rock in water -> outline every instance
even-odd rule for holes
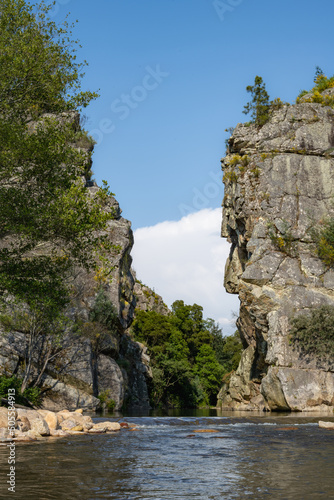
[[[334,422],[319,421],[319,427],[322,428],[334,430]]]

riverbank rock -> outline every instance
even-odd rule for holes
[[[57,415],[53,412],[46,410],[38,410],[38,412],[44,419],[48,425],[48,426],[51,432],[51,430],[56,430],[58,427],[58,422]]]
[[[115,432],[121,430],[121,426],[118,422],[114,422],[106,421],[105,422],[101,422],[93,425],[93,429],[95,430],[100,429],[104,429],[108,432]]]
[[[42,436],[46,436],[50,435],[50,430],[48,425],[44,418],[40,415],[38,411],[34,410],[29,410],[17,409],[17,419],[16,424],[23,421],[28,422],[28,427],[30,424],[30,429],[26,429],[29,431],[32,431],[37,433]]]
[[[11,437],[9,433],[8,427],[3,426],[3,427],[0,428],[0,442],[4,442]]]
[[[228,154],[222,161],[225,189],[223,204],[222,236],[227,238],[232,245],[225,269],[225,287],[228,292],[239,295],[240,309],[237,324],[245,350],[238,368],[219,395],[218,406],[225,408],[288,411],[319,411],[332,412],[334,407],[334,360],[329,356],[320,358],[306,353],[290,341],[291,318],[323,305],[334,305],[334,271],[326,267],[317,255],[312,228],[318,226],[323,217],[334,216],[333,196],[334,192],[334,109],[315,103],[301,103],[294,105],[284,105],[272,113],[268,122],[262,126],[238,124],[228,142]]]
[[[0,428],[8,427],[8,412],[7,408],[1,407],[0,408]]]
[[[61,429],[56,429],[58,430],[50,430],[50,436],[55,437],[66,437],[70,435],[69,433]]]
[[[7,412],[7,408],[0,408],[0,415],[4,416],[0,423],[0,442],[5,442],[10,438],[15,437],[17,441],[27,441],[39,439],[43,439],[46,437],[65,437],[71,435],[90,433],[96,433],[117,432],[121,430],[122,426],[120,423],[111,421],[103,421],[95,423],[91,417],[83,414],[82,408],[72,412],[68,410],[63,410],[57,413],[44,410],[35,410],[17,409],[14,436],[10,436],[8,428]]]
[[[31,425],[29,420],[26,416],[22,416],[16,420],[17,427],[18,427],[21,432],[26,432],[30,430],[31,430]]]

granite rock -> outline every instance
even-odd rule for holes
[[[326,304],[334,306],[334,271],[328,270],[318,258],[310,229],[326,216],[334,216],[333,196],[334,192],[334,109],[317,103],[302,102],[295,105],[286,105],[273,112],[268,122],[262,128],[238,124],[229,140],[228,155],[222,159],[225,188],[223,207],[222,234],[231,244],[230,254],[226,263],[225,287],[228,292],[239,294],[240,310],[237,324],[245,351],[238,369],[221,391],[218,404],[236,409],[242,407],[274,410],[311,411],[333,411],[334,363],[330,357],[321,359],[306,355],[302,350],[291,344],[289,337],[292,317]],[[242,163],[241,158],[247,156],[247,162]]]

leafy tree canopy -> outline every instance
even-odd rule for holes
[[[221,386],[222,376],[237,368],[242,348],[240,339],[222,336],[222,331],[212,318],[203,319],[203,308],[197,304],[187,305],[180,299],[172,304],[172,313],[168,316],[164,316],[153,311],[147,312],[137,310],[135,320],[132,326],[132,333],[136,340],[144,343],[148,346],[153,370],[153,382],[150,390],[152,405],[158,406],[195,407],[201,405],[215,405],[217,396]]]
[[[37,5],[30,5],[24,0],[0,0],[0,66],[1,70],[0,89],[0,103],[1,115],[25,121],[28,118],[33,119],[41,113],[45,112],[56,113],[68,110],[75,110],[79,106],[87,106],[91,99],[98,95],[94,93],[81,91],[81,80],[86,62],[81,63],[77,62],[75,53],[78,42],[72,39],[72,27],[65,21],[61,26],[57,26],[48,16],[51,6],[46,6],[43,1]]]
[[[7,292],[32,305],[43,302],[43,307],[64,308],[68,289],[64,280],[75,265],[89,267],[98,265],[95,256],[111,249],[112,244],[106,236],[102,237],[96,232],[103,230],[114,215],[108,204],[110,192],[108,186],[96,189],[94,194],[88,196],[85,186],[85,176],[90,165],[90,150],[76,147],[77,142],[82,136],[78,122],[77,108],[87,106],[96,93],[81,91],[81,81],[85,64],[77,62],[76,50],[77,42],[72,40],[71,28],[66,21],[59,27],[48,18],[50,8],[43,3],[32,6],[23,0],[0,0],[0,232],[0,294]]]

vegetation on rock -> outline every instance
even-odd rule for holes
[[[319,66],[317,66],[314,79],[315,86],[309,91],[305,90],[301,91],[296,100],[297,104],[301,102],[312,102],[319,103],[326,106],[334,106],[334,96],[330,94],[325,93],[325,91],[334,88],[334,76],[328,78]]]
[[[327,218],[318,225],[312,232],[313,236],[315,240],[318,254],[319,258],[324,262],[327,267],[334,267],[334,218]]]
[[[303,353],[321,358],[332,358],[334,354],[334,306],[324,305],[313,309],[308,313],[292,318],[291,322],[292,326],[290,334],[291,341],[295,347],[300,349]]]

